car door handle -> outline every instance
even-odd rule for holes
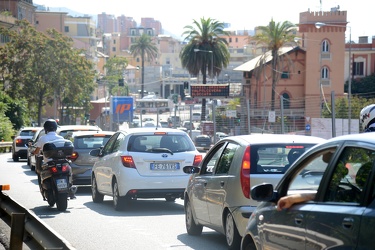
[[[299,226],[301,226],[303,221],[303,219],[304,219],[302,214],[298,214],[295,218],[294,221],[295,219],[295,224]]]
[[[224,187],[225,183],[224,181],[220,181],[220,186],[223,187]]]
[[[343,221],[342,226],[346,229],[351,229],[353,225],[354,221],[354,219],[350,217],[347,217],[343,219]]]

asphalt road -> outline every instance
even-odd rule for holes
[[[158,250],[171,249],[178,250],[205,249],[226,250],[225,236],[205,227],[201,236],[191,236],[186,233],[184,215],[183,200],[179,199],[174,202],[167,202],[162,199],[150,199],[138,200],[127,209],[119,212],[113,209],[111,197],[105,196],[104,202],[100,204],[92,202],[90,187],[79,187],[77,194],[77,199],[69,201],[67,212],[60,212],[54,207],[49,207],[47,203],[43,201],[37,186],[37,179],[35,173],[26,165],[26,161],[13,162],[10,153],[0,154],[0,184],[11,184],[11,190],[5,191],[15,200],[32,211],[41,219],[77,249],[149,249]],[[9,230],[1,229],[3,223],[0,223],[0,229],[9,238]],[[30,249],[26,247],[22,249]]]

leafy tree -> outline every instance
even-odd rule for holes
[[[156,58],[158,53],[158,49],[152,40],[150,36],[145,33],[144,33],[138,38],[137,38],[136,42],[131,45],[130,47],[130,51],[134,58],[137,56],[141,56],[141,80],[142,78],[141,87],[141,96],[143,99],[144,95],[144,65],[146,57],[149,61],[150,61]]]
[[[0,49],[0,59],[5,59],[0,61],[0,73],[3,79],[4,88],[11,98],[16,99],[24,98],[27,102],[28,110],[36,110],[38,119],[38,124],[41,125],[41,120],[43,108],[47,103],[51,104],[57,100],[63,106],[69,107],[73,110],[78,110],[72,108],[77,106],[82,107],[87,111],[90,107],[89,97],[94,88],[94,73],[92,69],[92,64],[82,55],[82,51],[73,49],[73,40],[54,30],[50,30],[45,34],[39,32],[25,20],[20,20],[16,22],[18,29],[11,30],[0,28],[0,33],[9,38],[11,42],[6,43],[4,47]]]
[[[6,95],[3,91],[0,91],[0,141],[11,141],[11,136],[15,134],[15,130],[12,126],[12,123],[7,113],[9,110],[8,104],[12,102],[11,101],[10,97]],[[17,131],[20,128],[16,128]]]
[[[108,83],[108,88],[109,92],[113,95],[117,95],[118,93],[121,95],[128,95],[128,87],[127,83],[124,82],[124,86],[119,86],[118,81],[119,79],[123,79],[123,74],[128,64],[128,62],[126,58],[122,57],[113,57],[109,59],[108,60],[104,66],[106,70],[106,80]]]
[[[353,95],[357,95],[366,98],[375,98],[375,74],[372,74],[372,75],[361,78],[355,79],[352,80],[351,89],[351,91]],[[344,86],[344,91],[348,93],[348,82],[346,82]]]
[[[193,25],[189,25],[184,27],[185,30],[182,35],[185,36],[184,41],[188,41],[188,44],[180,51],[180,56],[182,67],[187,69],[190,74],[195,76],[202,72],[203,84],[207,84],[207,78],[206,69],[208,74],[212,79],[221,73],[222,68],[226,68],[229,63],[230,54],[228,48],[228,43],[225,38],[219,36],[229,36],[230,34],[224,30],[224,23],[208,18],[209,19],[201,18],[199,22],[193,19]],[[201,119],[203,122],[206,118],[206,100],[204,97],[202,101]]]
[[[295,25],[288,21],[284,21],[283,23],[277,23],[272,19],[267,26],[259,26],[260,33],[254,36],[253,39],[258,45],[266,46],[265,47],[270,50],[272,58],[271,61],[272,74],[271,72],[272,79],[271,108],[272,112],[275,108],[275,100],[276,86],[281,74],[280,72],[285,71],[285,63],[282,57],[279,52],[280,48],[293,41],[295,37],[296,27]],[[267,61],[270,55],[266,51],[261,57],[258,63],[258,67],[254,72],[256,78],[259,79],[261,75],[265,71],[266,67]],[[287,66],[291,65],[290,61]]]

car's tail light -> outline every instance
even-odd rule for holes
[[[133,156],[121,156],[121,160],[124,167],[131,168],[136,168],[134,161],[132,157]]]
[[[63,164],[61,167],[62,172],[69,172],[70,170],[70,165],[68,164]]]
[[[247,146],[245,152],[243,156],[241,168],[240,177],[242,191],[244,195],[246,198],[250,198],[250,146]]]
[[[193,166],[198,166],[202,160],[203,158],[203,156],[201,155],[195,155],[194,159]]]
[[[57,167],[55,166],[53,167],[51,167],[50,170],[52,173],[57,173],[58,171]]]
[[[74,152],[71,154],[72,155],[67,158],[74,162],[79,156],[78,152]]]

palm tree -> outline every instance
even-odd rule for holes
[[[206,84],[207,78],[206,69],[209,75],[213,80],[215,76],[219,75],[223,67],[226,68],[229,62],[230,54],[228,48],[228,43],[225,38],[219,37],[224,35],[229,36],[230,34],[224,30],[224,23],[219,22],[214,19],[209,19],[201,18],[199,22],[193,19],[193,25],[189,25],[184,27],[185,30],[181,36],[186,36],[183,41],[188,41],[188,44],[180,51],[180,56],[182,67],[187,69],[190,74],[196,76],[201,72],[203,77],[203,84]],[[206,116],[206,99],[202,98],[202,103],[201,120],[204,121]]]
[[[268,26],[262,26],[258,27],[260,33],[254,36],[253,39],[258,45],[266,46],[266,47],[271,53],[267,52],[263,54],[258,62],[257,68],[254,72],[255,77],[258,79],[266,67],[267,57],[272,56],[271,62],[272,68],[272,77],[271,110],[274,111],[275,105],[275,97],[276,85],[283,70],[281,69],[286,65],[283,65],[284,62],[282,56],[279,52],[280,48],[281,48],[287,44],[294,41],[296,29],[295,25],[288,21],[284,21],[283,23],[275,23],[272,18]]]
[[[142,78],[141,87],[141,96],[143,99],[144,95],[144,67],[145,57],[147,57],[150,61],[156,58],[158,53],[158,49],[154,43],[153,42],[150,36],[145,33],[143,33],[137,40],[137,41],[130,46],[130,51],[134,58],[135,57],[140,55],[141,57],[141,80]]]

